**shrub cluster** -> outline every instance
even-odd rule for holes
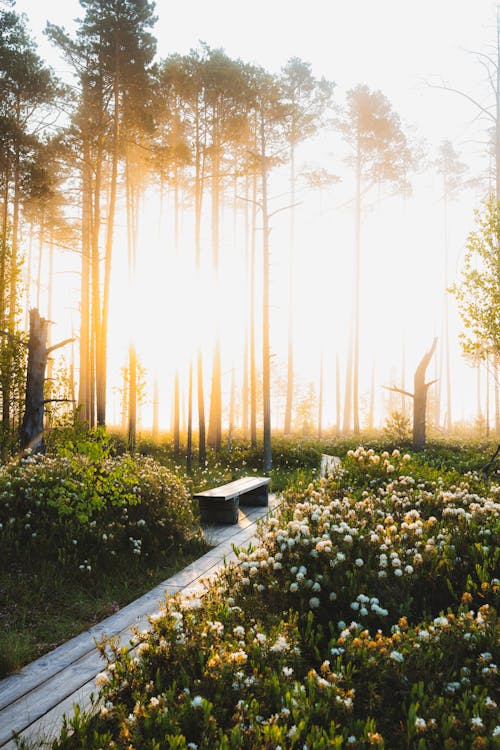
[[[156,555],[174,544],[178,545],[200,534],[199,525],[192,502],[184,484],[172,472],[146,457],[119,456],[111,457],[102,452],[97,457],[82,454],[46,456],[34,455],[0,468],[0,545],[3,559],[28,559],[35,565],[37,560],[53,560],[88,573],[103,564],[107,565],[124,555],[129,558]]]
[[[240,565],[227,567],[201,600],[168,599],[163,610],[150,618],[151,630],[135,633],[129,647],[102,643],[106,667],[97,679],[100,695],[89,715],[78,715],[55,742],[54,750],[111,748],[256,749],[388,748],[395,750],[496,748],[500,742],[498,700],[499,623],[497,613],[500,584],[498,578],[499,486],[480,493],[478,479],[466,478],[458,485],[412,476],[412,459],[395,451],[390,456],[360,449],[349,454],[341,473],[309,485],[300,495],[289,492],[278,515],[261,527],[259,546],[240,552]]]

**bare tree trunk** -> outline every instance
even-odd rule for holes
[[[287,385],[284,425],[284,433],[288,435],[291,431],[292,415],[293,387],[294,374],[293,351],[293,272],[294,252],[295,194],[295,149],[292,142],[290,155],[291,163],[291,202],[292,206],[290,216],[289,258],[288,299],[289,303],[288,318]]]
[[[218,451],[222,448],[222,399],[220,337],[217,331],[213,362],[210,404],[208,435],[208,445]],[[218,150],[216,146],[213,151],[212,166],[212,204],[211,208],[212,218],[212,242],[213,264],[217,290],[219,283],[219,255],[220,233],[220,167]]]
[[[249,323],[245,322],[244,344],[243,365],[242,400],[242,431],[244,440],[248,439],[249,431]],[[248,199],[249,193],[249,178],[247,174],[245,181],[244,231],[245,236],[245,306],[248,311],[249,301],[250,287],[248,282],[250,273],[250,264],[249,260],[250,251]]]
[[[320,368],[320,383],[319,387],[318,410],[318,439],[322,439],[322,432],[323,410],[323,396],[324,374],[324,356],[322,351],[321,355]]]
[[[341,411],[341,396],[340,373],[340,359],[338,353],[336,355],[336,425],[335,429],[336,437],[340,437],[341,425],[340,417]]]
[[[353,335],[351,330],[347,360],[344,405],[342,432],[345,434],[350,433],[352,421],[352,416],[353,376]]]
[[[135,453],[136,447],[137,406],[137,359],[136,350],[132,341],[129,345],[129,381],[128,414],[128,449],[131,454]]]
[[[420,450],[425,446],[426,432],[426,406],[428,389],[433,381],[426,383],[425,378],[426,370],[434,353],[438,341],[436,336],[429,351],[424,355],[416,369],[414,376],[414,390],[413,397],[414,401],[413,418],[413,445],[416,450]]]
[[[159,395],[158,382],[155,377],[153,387],[153,410],[152,433],[152,438],[154,442],[158,442],[159,428]]]
[[[201,466],[205,466],[206,462],[206,435],[205,418],[204,399],[203,376],[203,368],[202,355],[201,350],[198,353],[197,372],[198,394],[198,405],[199,427],[199,462]]]
[[[257,182],[257,177],[254,173],[253,183],[252,224],[251,244],[250,283],[250,423],[251,443],[252,447],[257,447],[257,392],[256,354],[255,331],[255,275],[256,253],[256,226],[257,216],[256,212]]]
[[[370,397],[369,413],[368,418],[368,429],[373,431],[374,427],[374,415],[375,393],[375,373],[376,369],[374,360],[372,364],[371,382]],[[404,386],[404,376],[403,378],[403,388]],[[405,411],[403,408],[403,414]]]
[[[42,444],[44,413],[44,393],[45,373],[48,353],[47,348],[48,320],[40,317],[38,309],[31,309],[30,314],[30,330],[28,346],[28,358],[25,403],[25,410],[21,430],[21,450],[30,449],[34,451],[41,450]]]
[[[426,432],[426,412],[427,396],[428,388],[436,381],[425,382],[425,376],[426,370],[434,353],[438,339],[435,337],[429,351],[424,354],[415,371],[414,376],[414,392],[412,393],[403,390],[397,387],[385,387],[391,392],[403,394],[413,399],[413,446],[415,450],[422,450],[425,446]]]
[[[208,442],[209,446],[217,451],[221,450],[222,432],[221,426],[222,414],[221,377],[221,364],[220,341],[219,334],[217,336],[214,353],[211,390],[209,419],[208,436]]]
[[[486,438],[490,438],[490,363],[489,356],[487,356],[486,361],[486,402],[485,412],[486,425],[485,423]]]
[[[90,422],[90,339],[90,286],[91,220],[91,183],[89,158],[90,160],[88,145],[84,146],[84,159],[82,179],[82,202],[81,285],[80,322],[79,360],[79,380],[78,403],[80,407],[80,417],[83,422]]]
[[[103,293],[102,302],[101,322],[96,355],[96,390],[97,424],[104,426],[106,422],[106,397],[107,375],[107,337],[108,327],[112,253],[117,191],[119,153],[119,113],[120,109],[119,100],[119,86],[118,79],[115,75],[114,88],[114,112],[112,166],[105,249]],[[117,47],[116,56],[120,55]]]
[[[495,353],[493,356],[493,368],[494,388],[495,410],[495,429],[497,437],[500,437],[500,399],[498,379],[498,357]]]
[[[180,453],[180,402],[179,379],[178,371],[176,371],[174,381],[174,403],[173,426],[174,455],[177,459]]]
[[[45,375],[48,356],[53,351],[73,341],[73,339],[68,339],[50,347],[47,346],[48,325],[49,321],[40,317],[38,309],[31,309],[30,314],[30,331],[28,345],[28,356],[24,414],[21,427],[21,449],[24,451],[28,449],[35,451],[42,449],[45,399],[44,395]]]
[[[353,427],[355,435],[359,435],[360,430],[359,417],[359,374],[360,322],[360,248],[361,226],[361,152],[359,143],[357,148],[356,169],[355,221],[355,264],[354,273],[355,277],[354,300],[354,341],[353,364]]]
[[[193,456],[192,445],[192,410],[193,382],[193,368],[192,361],[190,361],[189,370],[188,399],[187,437],[186,460],[187,471],[190,473],[192,468],[192,460]]]
[[[269,309],[269,280],[270,265],[269,242],[269,221],[267,199],[267,160],[264,122],[261,121],[261,154],[262,176],[262,203],[263,225],[263,351],[263,468],[265,473],[270,473],[272,466],[271,417],[270,386],[270,332]]]
[[[231,373],[230,399],[229,410],[228,428],[227,447],[228,451],[232,450],[231,449],[232,443],[232,438],[234,426],[235,397],[235,370],[233,366]]]

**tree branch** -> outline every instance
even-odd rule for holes
[[[437,378],[427,383],[426,382],[424,386],[426,389],[428,388],[435,383],[438,382],[439,378]]]
[[[282,211],[290,209],[296,206],[301,205],[302,201],[300,201],[293,204],[291,204],[275,210],[272,212],[268,214],[268,218],[270,218],[276,214]]]
[[[465,92],[459,90],[449,86],[428,83],[429,87],[444,90],[451,92],[456,93],[463,97],[472,103],[481,111],[489,117],[495,122],[497,118],[493,114],[482,105]]]
[[[73,337],[64,340],[48,348],[47,347],[46,353],[47,355],[55,350],[75,341],[77,337]]]
[[[392,392],[396,392],[414,399],[414,394],[402,389],[395,386],[391,387],[386,386],[382,386],[383,388]]]

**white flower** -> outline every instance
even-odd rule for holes
[[[309,601],[309,607],[312,609],[319,608],[320,604],[320,601],[318,597],[311,597]]]
[[[289,588],[291,592],[297,592],[298,590],[298,585],[296,582],[292,582]]]
[[[394,660],[395,661],[400,663],[404,661],[404,657],[399,651],[393,650],[390,654],[390,658]]]
[[[329,597],[330,601],[335,601],[337,598],[337,594],[334,592],[330,592]]]
[[[289,648],[289,644],[285,637],[283,636],[279,636],[276,641],[273,645],[270,650],[274,652],[280,652],[285,650]]]
[[[476,716],[471,719],[471,726],[480,729],[484,727],[481,717],[477,716]]]
[[[363,559],[359,558],[358,557],[355,561],[355,565],[359,567],[361,567],[365,564],[364,563]]]
[[[424,719],[420,717],[416,717],[415,720],[415,727],[417,731],[421,731],[425,730],[427,725],[425,720]]]
[[[293,669],[294,668],[285,666],[282,670],[284,676],[286,677],[290,677],[293,673]]]
[[[95,682],[96,686],[99,686],[107,683],[109,678],[107,673],[105,672],[101,672],[96,675]]]
[[[160,700],[156,697],[152,697],[150,700],[150,704],[152,708],[156,708],[159,704]]]
[[[197,695],[192,699],[191,703],[194,708],[197,708],[201,706],[203,701],[203,700],[202,696]]]

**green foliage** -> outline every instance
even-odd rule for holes
[[[101,433],[99,439],[65,444],[55,456],[34,456],[4,466],[0,471],[0,545],[4,562],[19,558],[29,558],[34,565],[38,559],[55,560],[68,569],[76,569],[84,575],[98,572],[101,565],[117,566],[123,558],[153,557],[175,545],[181,545],[199,535],[199,526],[191,500],[183,483],[167,469],[158,465],[151,458],[126,456],[110,457],[107,441]]]
[[[410,418],[398,411],[394,411],[386,421],[384,427],[384,433],[389,439],[397,442],[398,443],[406,443],[410,441],[412,434]]]
[[[475,358],[479,357],[483,358],[490,353],[498,353],[500,349],[500,277],[498,272],[500,255],[500,206],[493,194],[485,203],[482,211],[476,210],[475,215],[477,228],[468,236],[460,282],[453,285],[450,290],[455,295],[466,332],[461,334],[462,348],[467,355]]]
[[[239,553],[239,565],[229,565],[200,600],[168,599],[162,612],[151,617],[151,632],[135,633],[128,648],[115,643],[101,645],[107,667],[96,677],[102,701],[87,715],[79,715],[54,744],[54,750],[108,747],[200,748],[356,748],[383,747],[399,750],[430,748],[495,748],[499,736],[497,692],[500,581],[496,576],[500,556],[494,542],[500,532],[499,486],[482,484],[474,474],[452,483],[457,471],[443,474],[408,454],[359,448],[347,451],[341,472],[296,491],[289,491],[277,516],[261,527],[259,544]]]

